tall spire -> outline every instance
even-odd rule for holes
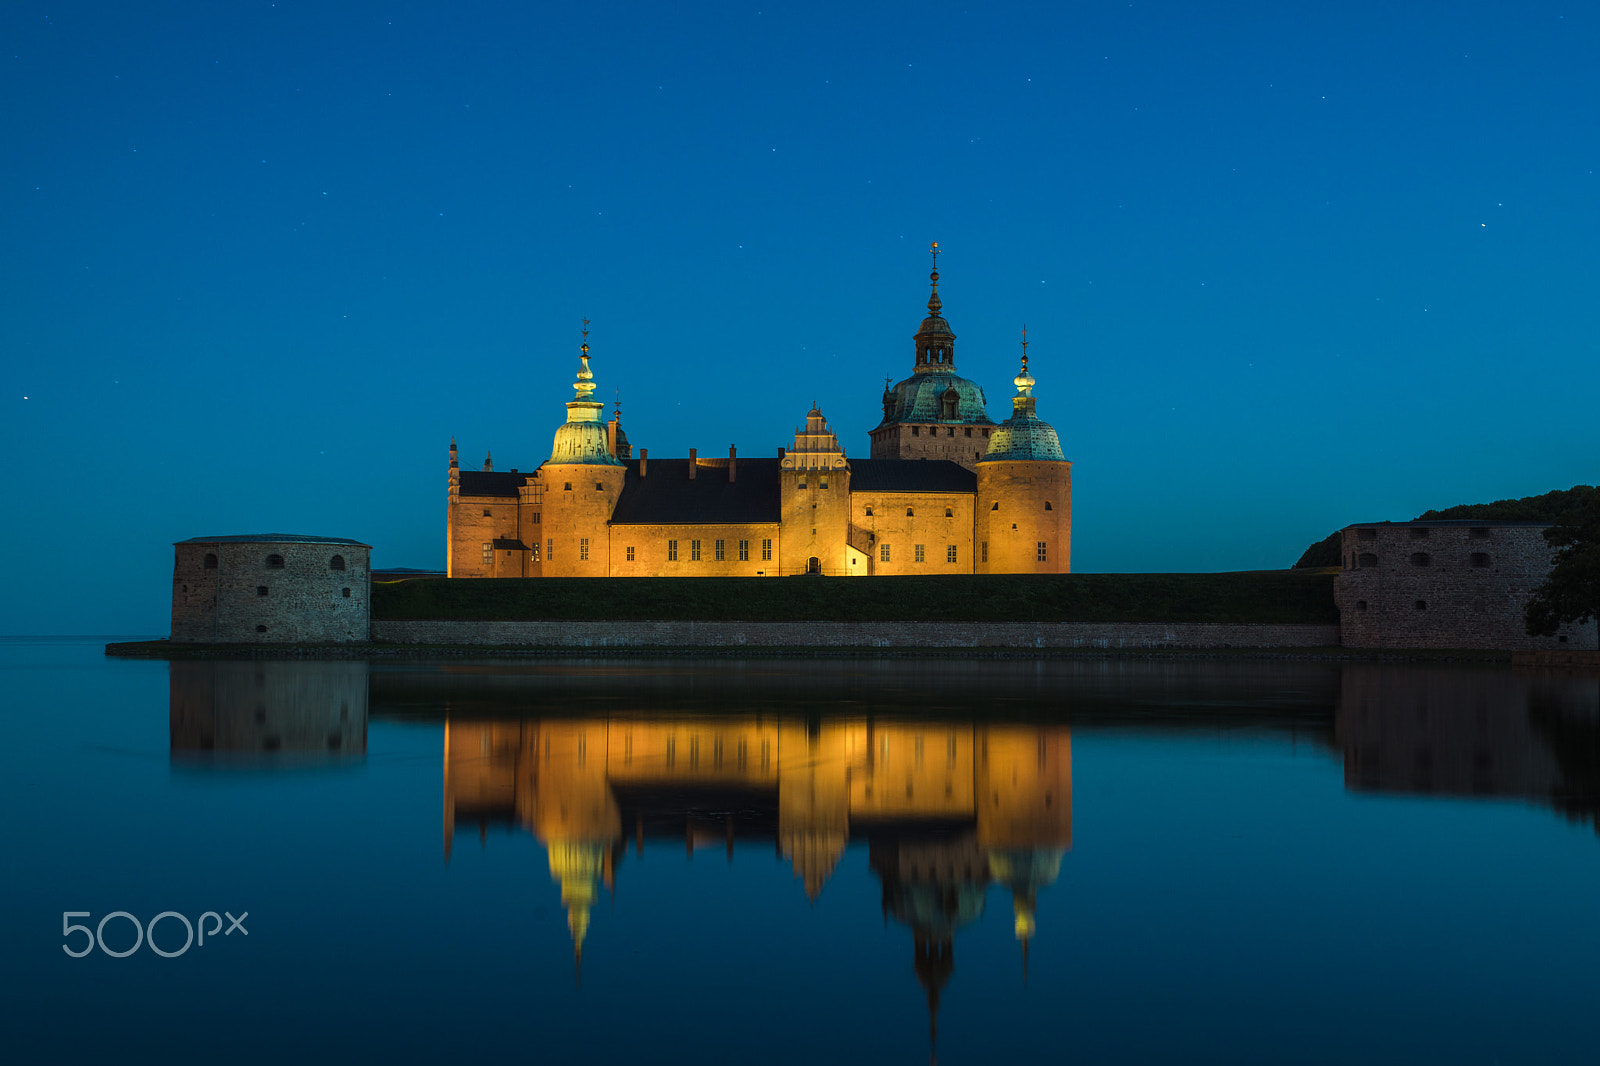
[[[581,366],[574,386],[575,390],[575,400],[580,401],[590,401],[596,387],[593,383],[593,374],[589,367],[589,348],[587,341],[588,327],[590,320],[586,318],[583,321],[581,352]]]
[[[934,267],[930,274],[931,291],[927,306],[928,314],[915,336],[916,354],[915,373],[954,372],[954,357],[953,344],[955,337],[947,321],[941,317],[942,301],[937,290],[940,277],[937,267],[937,258],[940,253],[938,242],[929,245]]]

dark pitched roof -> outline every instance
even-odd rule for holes
[[[461,496],[494,497],[518,497],[519,489],[530,475],[522,472],[478,471],[461,471],[459,475],[459,492]]]
[[[364,547],[371,547],[363,542],[351,539],[295,534],[270,533],[262,534],[229,535],[191,538],[174,544],[247,543],[304,543],[337,544]]]
[[[779,522],[781,513],[779,459],[737,459],[736,479],[730,483],[725,459],[717,466],[700,466],[693,481],[689,477],[689,459],[649,459],[645,478],[639,476],[640,459],[626,460],[625,483],[612,517],[613,524],[639,524],[736,523]]]
[[[976,493],[976,474],[949,460],[890,460],[854,459],[850,461],[852,492],[879,491],[942,493]]]

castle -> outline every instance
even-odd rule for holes
[[[447,570],[449,577],[732,576],[1069,573],[1071,544],[1070,471],[1054,428],[1037,417],[1025,341],[1010,417],[997,424],[988,416],[982,389],[956,373],[954,334],[942,313],[935,257],[927,315],[916,333],[913,374],[883,392],[883,419],[870,433],[870,458],[850,460],[818,407],[813,406],[791,449],[780,449],[777,458],[699,457],[649,459],[647,448],[634,454],[617,416],[606,421],[589,366],[587,329],[567,420],[556,431],[550,456],[535,471],[461,471],[454,439],[450,447],[447,522]]]

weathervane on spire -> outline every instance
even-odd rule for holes
[[[937,258],[940,253],[938,242],[932,242],[930,246],[933,268],[930,274],[930,279],[932,292],[928,304],[928,308],[931,315],[938,316],[943,304],[937,292],[939,277],[937,269]]]

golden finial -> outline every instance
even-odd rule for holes
[[[614,416],[617,421],[620,422],[620,386],[615,390],[614,405]]]
[[[580,348],[580,367],[574,387],[576,400],[586,402],[592,400],[592,393],[596,387],[593,383],[593,374],[589,367],[590,356],[587,341],[588,327],[590,323],[590,319],[584,318],[582,331],[583,341]],[[603,412],[603,402],[599,406]]]
[[[937,257],[940,253],[938,242],[932,242],[930,248],[933,264],[933,268],[930,274],[930,279],[932,292],[928,304],[928,309],[931,315],[938,316],[942,307],[942,302],[938,294],[937,288],[939,280],[939,274],[937,270]]]
[[[1021,343],[1022,353],[1022,366],[1025,372],[1027,364],[1027,347],[1028,345],[1026,324],[1022,328],[1022,339]]]
[[[581,346],[581,351],[586,358],[589,349],[587,342],[588,327],[591,321],[587,318],[584,318],[582,331],[583,342]]]

